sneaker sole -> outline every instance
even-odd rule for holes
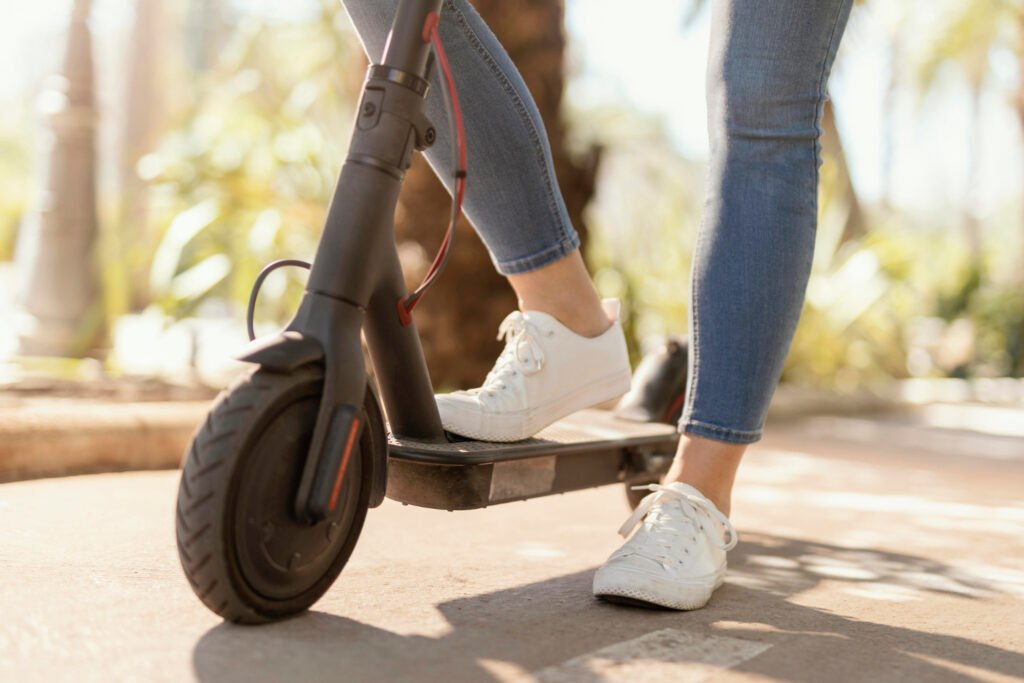
[[[594,579],[593,590],[595,597],[613,603],[652,609],[670,609],[684,611],[700,609],[708,603],[714,591],[724,583],[725,569],[717,573],[713,585],[709,587],[700,584],[672,583],[647,577],[645,583],[661,584],[656,591],[654,587],[642,588],[636,586],[636,579],[622,572],[610,578],[597,574]]]
[[[614,399],[624,394],[629,390],[632,377],[631,372],[606,378],[602,378],[580,388],[574,392],[521,412],[501,415],[488,415],[493,424],[486,430],[477,430],[470,428],[461,428],[457,425],[444,425],[447,431],[466,437],[483,441],[500,442],[513,442],[530,438],[560,419],[580,410]]]

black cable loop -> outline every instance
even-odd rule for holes
[[[248,336],[250,341],[255,340],[254,323],[254,317],[256,304],[259,291],[264,281],[271,273],[279,268],[287,266],[295,266],[304,268],[308,270],[312,267],[310,263],[299,259],[281,259],[272,262],[263,267],[256,279],[252,288],[249,300],[246,319]]]

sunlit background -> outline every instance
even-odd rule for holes
[[[5,380],[41,374],[75,378],[145,376],[216,386],[238,370],[229,356],[244,340],[244,307],[252,281],[262,264],[279,257],[310,258],[346,147],[350,115],[366,65],[341,4],[326,1],[95,0],[89,14],[95,95],[96,234],[93,257],[83,250],[78,271],[40,267],[45,241],[70,214],[54,215],[54,167],[68,194],[87,163],[53,154],[49,143],[60,120],[61,82],[73,6],[71,0],[4,1],[0,33],[0,354]],[[865,1],[854,10],[831,82],[833,105],[826,115],[818,248],[806,306],[784,377],[786,382],[846,392],[912,378],[998,378],[1024,375],[1024,2],[1008,0]],[[664,334],[686,334],[689,257],[700,217],[707,150],[703,85],[708,37],[707,2],[647,0],[641,5],[605,0],[566,0],[563,99],[555,117],[565,126],[555,154],[597,165],[583,213],[587,256],[602,294],[624,299],[633,353]],[[97,276],[72,333],[51,334],[38,319],[48,281],[88,276],[93,262]],[[479,325],[492,337],[492,323],[468,318],[432,323],[426,306],[420,321],[437,385],[469,384],[475,371],[447,371],[443,325]],[[269,279],[258,312],[259,329],[267,332],[287,321],[301,291],[302,272]],[[441,240],[441,217],[404,231],[403,261],[413,275]],[[493,361],[494,349],[485,347],[478,368]],[[89,209],[77,199],[57,213]],[[495,300],[499,320],[511,298]],[[444,277],[466,277],[468,266]]]
[[[642,494],[616,485],[507,506],[509,492],[599,483],[651,481],[670,459],[648,440],[624,443],[603,419],[562,450],[535,447],[528,459],[443,469],[464,477],[466,492],[392,466],[387,502],[373,510],[340,579],[310,614],[257,631],[222,625],[190,595],[189,580],[209,605],[236,577],[197,580],[217,541],[242,529],[267,552],[293,529],[254,519],[235,498],[272,511],[298,476],[309,435],[271,427],[298,391],[252,404],[243,397],[271,385],[251,383],[210,413],[210,398],[245,367],[231,358],[246,341],[246,303],[259,269],[276,258],[312,258],[345,151],[367,61],[338,0],[0,0],[0,518],[0,680],[334,680],[342,670],[355,680],[697,680],[713,675],[770,680],[1007,680],[1024,670],[1020,644],[1024,567],[1024,0],[859,0],[835,65],[823,122],[819,238],[805,308],[762,441],[744,459],[730,516],[742,540],[729,556],[728,581],[704,613],[636,612],[590,599],[594,569],[620,542],[613,531]],[[544,117],[563,194],[601,294],[621,298],[632,361],[687,330],[691,254],[702,213],[708,152],[703,91],[711,0],[472,0],[519,67]],[[436,390],[478,385],[501,349],[494,331],[517,302],[468,224],[461,224],[447,267],[414,314]],[[451,201],[424,163],[408,172],[394,222],[401,263],[411,285],[419,283],[443,237]],[[266,280],[255,315],[256,333],[269,334],[288,322],[302,294],[306,271],[281,269]],[[400,505],[403,487],[467,502],[489,480],[488,509],[457,514]],[[366,440],[359,439],[361,487],[371,480]],[[300,574],[321,562],[293,553]],[[502,449],[480,457],[520,457],[526,450]]]

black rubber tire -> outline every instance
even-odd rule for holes
[[[271,433],[275,420],[289,411],[294,424],[295,415],[302,415],[303,424],[311,432],[322,388],[322,376],[319,369],[312,365],[286,374],[258,368],[235,382],[217,398],[204,424],[196,431],[183,465],[177,503],[176,532],[179,557],[185,574],[201,602],[226,620],[246,624],[259,624],[292,616],[310,607],[330,588],[349,558],[363,526],[369,501],[372,464],[368,461],[370,429],[363,430],[358,457],[352,458],[343,485],[345,498],[358,501],[346,510],[349,520],[336,540],[327,533],[327,547],[318,563],[329,563],[310,585],[294,595],[272,596],[257,591],[244,575],[243,554],[237,532],[240,491],[244,474],[258,464],[252,458],[267,456],[260,440]],[[305,459],[294,454],[294,464],[280,465],[293,471]],[[297,442],[308,444],[308,435],[298,435]],[[283,463],[291,456],[273,453]],[[285,434],[286,425],[282,422],[276,428]],[[297,486],[297,479],[281,486]],[[291,450],[298,453],[301,445]]]

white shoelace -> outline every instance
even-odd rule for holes
[[[534,374],[544,368],[545,358],[543,350],[535,338],[539,336],[551,336],[552,332],[544,329],[528,319],[521,311],[512,311],[502,322],[499,327],[497,339],[505,341],[505,346],[480,388],[475,391],[485,396],[493,396],[495,391],[506,388],[505,379],[520,372],[524,375]]]
[[[668,486],[657,484],[631,487],[635,490],[645,490],[652,491],[641,502],[618,531],[623,536],[627,536],[653,508],[655,504],[677,501],[682,504],[677,507],[694,530],[704,528],[698,511],[703,511],[725,531],[725,540],[709,529],[708,537],[711,543],[720,549],[727,551],[735,547],[738,541],[737,531],[728,518],[724,515],[708,500]],[[674,519],[664,511],[662,514],[654,514],[650,520],[650,528],[654,533],[655,541],[662,550],[670,550],[669,544],[679,539],[679,529],[673,526]],[[666,536],[667,544],[656,536]]]

